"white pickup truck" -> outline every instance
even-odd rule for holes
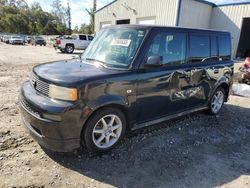
[[[57,38],[55,41],[54,47],[64,53],[73,53],[75,49],[80,50],[85,50],[90,43],[92,41],[94,37],[92,35],[82,34],[75,34],[75,35],[60,37],[62,38]]]

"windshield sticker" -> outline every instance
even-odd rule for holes
[[[113,39],[111,43],[111,45],[119,46],[123,46],[128,47],[130,45],[131,41],[130,39]]]

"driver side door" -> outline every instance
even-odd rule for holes
[[[188,108],[190,103],[189,98],[185,92],[189,90],[192,86],[190,78],[190,67],[186,60],[187,46],[187,32],[171,31],[167,30],[156,31],[151,34],[151,40],[149,40],[145,54],[145,60],[140,67],[138,76],[137,95],[137,124],[143,123],[181,112]],[[160,56],[163,65],[159,67],[147,67],[146,64],[147,58],[153,56]]]

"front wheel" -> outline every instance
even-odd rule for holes
[[[100,110],[93,115],[87,123],[86,126],[83,137],[85,146],[92,152],[105,152],[110,150],[115,147],[124,136],[125,135],[126,127],[126,119],[124,115],[120,110],[113,108],[105,108],[101,110]]]
[[[223,88],[219,87],[220,88],[217,88],[213,95],[209,104],[209,110],[210,114],[215,115],[217,115],[220,111],[224,103],[225,99],[225,90]]]

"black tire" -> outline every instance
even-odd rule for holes
[[[71,54],[74,52],[74,45],[70,44],[67,44],[65,50],[66,53]]]
[[[211,115],[215,115],[219,114],[219,113],[223,106],[226,98],[226,94],[225,90],[221,87],[218,87],[213,94],[209,102],[209,106],[208,111]],[[223,98],[222,103],[223,104],[219,105],[218,106],[216,109],[214,103],[213,103],[215,99],[215,95],[219,95],[217,94],[220,93],[224,96],[222,96]],[[219,102],[216,104],[220,104]]]
[[[126,119],[124,114],[119,110],[115,108],[104,108],[100,110],[99,110],[92,115],[85,125],[85,128],[83,134],[82,133],[83,139],[83,143],[89,151],[94,152],[106,152],[110,150],[116,146],[123,138],[125,134],[126,130]],[[105,117],[108,118],[109,115],[114,115],[119,118],[122,125],[121,127],[122,127],[120,131],[120,136],[116,138],[114,136],[113,139],[116,140],[113,144],[104,148],[98,147],[95,142],[94,140],[95,138],[94,128],[98,125],[100,125],[96,123],[102,122],[101,119]],[[106,142],[106,135],[102,140]],[[99,138],[103,135],[104,135],[104,133],[100,133],[101,135]],[[106,133],[108,134],[106,130]],[[110,123],[111,119],[109,122]]]

